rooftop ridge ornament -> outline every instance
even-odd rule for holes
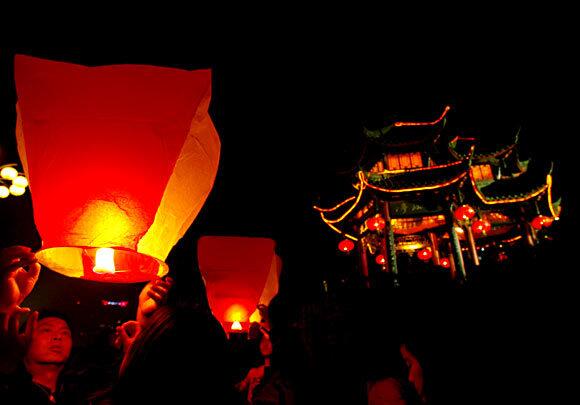
[[[429,122],[404,122],[400,121],[393,124],[395,127],[410,126],[433,126],[439,123],[446,115],[451,108],[450,106],[446,106],[444,110],[439,118],[433,121]]]

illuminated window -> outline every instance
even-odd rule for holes
[[[420,152],[412,152],[414,153],[394,154],[387,154],[387,164],[389,170],[396,170],[414,168],[423,167],[422,157]]]
[[[479,165],[475,166],[472,166],[471,168],[475,181],[486,181],[493,180],[493,174],[490,165]]]

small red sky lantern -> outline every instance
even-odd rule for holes
[[[548,227],[552,225],[553,221],[553,219],[549,217],[541,215],[534,217],[531,223],[532,227],[537,230],[539,230],[543,228],[544,227]]]
[[[222,236],[203,236],[198,243],[198,252],[199,266],[206,285],[208,300],[213,313],[227,332],[244,330],[248,330],[250,322],[260,322],[259,312],[256,308],[258,304],[268,305],[272,297],[277,293],[278,283],[278,278],[281,268],[281,259],[274,253],[275,241],[265,238]]]
[[[350,252],[354,247],[355,246],[353,241],[349,239],[345,239],[341,241],[340,241],[338,245],[338,249],[343,252]]]
[[[476,213],[474,209],[471,206],[467,205],[462,205],[455,210],[454,213],[455,218],[459,221],[466,221],[474,217],[475,213]]]
[[[67,276],[107,282],[143,282],[165,274],[169,271],[164,261],[170,250],[193,222],[212,188],[219,162],[220,140],[207,111],[211,93],[211,72],[207,69],[194,71],[139,65],[121,65],[89,67],[17,55],[15,59],[15,79],[18,98],[16,132],[20,157],[30,185],[35,222],[43,242],[42,250],[37,253],[40,263]]]
[[[482,220],[477,220],[473,222],[472,227],[473,232],[479,235],[484,235],[491,230],[491,225],[488,221]]]
[[[366,224],[367,228],[371,231],[379,231],[385,228],[385,221],[382,217],[378,216],[375,217],[371,217],[366,220]]]
[[[450,266],[450,260],[447,258],[442,258],[440,261],[440,266],[444,268],[449,268]]]
[[[431,259],[433,255],[433,254],[430,248],[429,247],[421,249],[417,253],[417,257],[422,260],[425,261],[427,261]]]

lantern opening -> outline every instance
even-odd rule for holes
[[[231,326],[231,330],[241,331],[243,329],[241,323],[238,321],[234,321]]]
[[[120,283],[136,283],[149,281],[167,274],[169,270],[167,264],[160,260],[151,256],[121,247],[104,248],[73,246],[53,247],[40,250],[36,254],[40,263],[54,271],[69,277],[75,277],[93,281]]]

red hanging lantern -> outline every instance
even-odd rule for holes
[[[211,93],[211,74],[209,70],[186,71],[178,69],[138,65],[121,65],[89,67],[17,55],[15,59],[15,79],[18,99],[16,132],[20,157],[31,188],[35,222],[43,242],[43,249],[36,254],[40,262],[53,270],[68,276],[107,282],[142,282],[167,274],[168,268],[164,261],[174,244],[182,237],[197,215],[212,188],[219,161],[220,140],[207,111]]]
[[[491,230],[491,225],[488,221],[482,220],[475,220],[472,225],[472,229],[474,233],[480,235],[484,235]]]
[[[433,254],[431,250],[432,249],[428,247],[423,249],[422,249],[417,252],[417,256],[420,260],[427,261],[431,259]]]
[[[543,228],[543,227],[547,227],[551,226],[553,222],[552,218],[541,215],[540,215],[538,216],[537,216],[531,221],[531,225],[534,229],[539,230]]]
[[[382,217],[378,216],[374,217],[372,217],[367,219],[365,223],[366,223],[367,228],[372,231],[379,231],[385,228],[385,221]]]
[[[338,245],[338,249],[343,252],[350,252],[354,247],[355,246],[353,241],[349,239],[345,239],[341,241],[340,241]]]
[[[454,213],[455,218],[459,221],[465,221],[470,219],[473,218],[476,212],[475,211],[471,206],[467,205],[462,205],[455,210]]]
[[[450,266],[450,260],[447,258],[442,258],[440,261],[440,266],[444,268],[449,268]]]
[[[376,263],[380,265],[384,265],[386,263],[386,259],[384,255],[380,254],[376,256],[375,261]]]
[[[226,331],[237,330],[248,330],[250,322],[260,322],[260,314],[256,308],[258,304],[268,305],[272,297],[277,293],[278,279],[281,267],[281,259],[274,253],[275,243],[272,239],[248,237],[213,236],[204,236],[199,239],[198,246],[199,267],[205,283],[208,300],[212,312],[221,323]]]

